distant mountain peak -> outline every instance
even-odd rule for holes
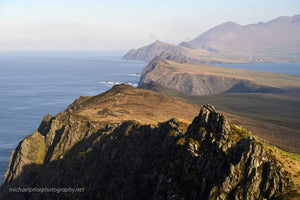
[[[239,55],[250,54],[255,56],[274,57],[274,51],[278,55],[285,55],[289,54],[294,55],[299,55],[300,49],[300,15],[296,15],[292,17],[286,16],[282,16],[267,22],[261,22],[254,24],[242,25],[232,22],[226,22],[211,29],[192,40],[187,43],[198,48],[207,49],[207,47],[217,50],[216,52],[233,55]],[[294,58],[299,60],[299,57]]]
[[[229,27],[232,26],[230,27],[237,26],[242,26],[234,22],[230,21],[223,23],[217,26],[225,26]]]
[[[159,44],[164,43],[158,40],[157,40],[152,43],[154,44]]]
[[[123,58],[125,60],[140,60],[148,62],[160,55],[162,51],[194,61],[204,63],[232,63],[277,62],[300,62],[300,15],[294,15],[296,16],[289,17],[285,16],[274,19],[268,22],[262,22],[245,25],[241,25],[231,21],[220,24],[214,27],[190,41],[182,42],[178,45],[165,43],[157,40],[147,46],[142,47],[138,49],[134,49],[125,54]]]

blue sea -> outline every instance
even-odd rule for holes
[[[133,86],[137,86],[139,79],[139,75],[146,64],[145,62],[122,61],[122,55],[126,52],[85,52],[35,53],[0,53],[0,181],[1,184],[9,163],[9,159],[12,152],[21,140],[38,128],[42,118],[47,113],[54,115],[59,112],[61,112],[78,97],[96,95],[108,90],[115,84],[123,83],[127,83]]]
[[[246,69],[251,70],[268,72],[285,73],[289,74],[298,75],[300,76],[300,63],[250,63],[248,64],[218,64],[218,66],[229,67],[233,68]]]
[[[122,83],[126,83],[133,86],[137,86],[140,74],[147,63],[130,61],[122,61],[121,58],[125,52],[46,52],[42,53],[29,52],[27,53],[0,53],[0,180],[2,180],[9,164],[9,159],[12,152],[21,140],[37,129],[43,116],[47,113],[54,115],[59,112],[61,112],[78,97],[96,95],[108,90],[115,84]],[[300,76],[300,63],[278,63],[274,64],[269,63],[265,64],[223,65],[230,67],[295,74]]]

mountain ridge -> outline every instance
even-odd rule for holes
[[[300,40],[299,34],[300,30],[300,23],[294,23],[300,20],[300,15],[296,15],[291,17],[283,16],[264,23],[262,22],[255,24],[241,25],[231,22],[227,22],[216,26],[195,38],[187,43],[193,46],[204,49],[210,48],[215,49],[219,52],[228,53],[232,52],[235,53],[249,53],[254,55],[256,51],[259,54],[270,54],[266,51],[283,54],[291,53],[299,52]]]
[[[198,57],[198,53],[200,56],[201,54],[206,55],[210,53],[208,51],[199,49],[200,50],[194,51],[190,46],[188,47],[184,46],[180,46],[162,42],[157,40],[149,45],[143,47],[138,49],[133,49],[128,52],[124,55],[122,59],[127,60],[137,60],[146,61],[146,62],[150,61],[157,56],[164,52],[167,52],[173,55],[177,55],[191,60],[197,60],[196,57]],[[200,62],[199,58],[198,61]]]
[[[190,60],[202,63],[245,63],[268,62],[300,62],[299,51],[300,53],[300,15],[296,15],[292,17],[279,17],[264,23],[263,21],[255,24],[241,25],[234,22],[226,22],[216,26],[203,33],[190,41],[186,41],[182,42],[178,45],[163,43],[157,41],[147,46],[131,50],[124,55],[123,60],[142,60],[148,62],[153,59],[164,51],[171,54],[183,57]]]
[[[194,48],[190,43],[183,42],[178,45],[171,44],[158,41],[155,41],[149,45],[142,47],[138,49],[133,49],[128,52],[123,56],[122,60],[136,60],[148,62],[152,60],[157,56],[158,56],[164,52],[174,55],[179,56],[191,61],[201,63],[241,63],[243,62],[236,58],[228,58],[228,56],[220,55],[216,54],[216,52],[209,51],[205,49],[198,48]]]

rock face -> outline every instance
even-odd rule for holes
[[[107,123],[95,121],[88,121],[74,116],[70,110],[75,108],[71,105],[67,110],[54,116],[46,115],[37,131],[21,141],[12,155],[8,170],[4,179],[1,189],[1,199],[152,199],[156,200],[171,199],[275,199],[289,192],[289,180],[287,176],[269,153],[264,150],[264,146],[243,129],[234,125],[211,105],[202,106],[199,114],[191,124],[175,119],[171,119],[163,123],[143,125],[135,121],[113,122]],[[28,187],[66,188],[71,187],[84,188],[84,192],[70,193],[19,193],[9,192],[9,188]],[[77,101],[76,106],[79,110],[80,105]]]

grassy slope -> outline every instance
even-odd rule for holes
[[[235,123],[240,125],[249,130],[261,140],[270,144],[275,145],[287,151],[300,154],[300,98],[279,94],[281,95],[267,94],[224,94],[201,96],[188,95],[179,91],[156,84],[149,89],[189,102],[201,105],[204,104],[213,104],[217,109],[227,113],[228,117]]]
[[[176,118],[190,123],[199,112],[199,106],[180,101],[174,98],[145,90],[140,90],[130,86],[124,84],[115,86],[110,90],[97,96],[89,97],[83,97],[79,99],[69,107],[75,107],[80,103],[80,107],[73,109],[73,115],[83,120],[89,121],[106,122],[118,122],[130,120],[135,120],[143,124],[164,122],[172,118]],[[186,112],[188,110],[191,112]]]
[[[184,98],[194,103],[204,103],[208,102],[214,104],[221,110],[246,117],[262,121],[273,123],[279,125],[284,126],[295,129],[300,129],[300,125],[299,121],[300,117],[300,99],[286,99],[278,98],[278,96],[271,96],[264,94],[220,94],[216,95],[203,96],[199,97],[195,96],[191,96]]]
[[[291,89],[298,88],[300,89],[300,76],[286,74],[267,72],[261,72],[250,70],[239,69],[213,66],[201,64],[181,64],[171,61],[167,61],[171,66],[175,68],[178,73],[186,73],[186,72],[199,74],[197,73],[220,76],[233,77],[243,79],[251,80],[259,84],[279,88],[291,90]]]

